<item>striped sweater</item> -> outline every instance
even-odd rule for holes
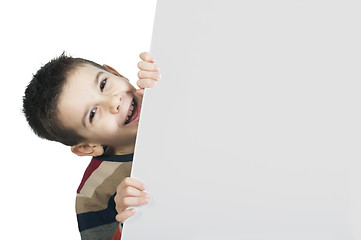
[[[84,174],[83,178],[77,190],[76,207],[78,226],[82,240],[119,240],[121,237],[122,226],[115,219],[116,213],[114,198],[117,187],[124,178],[130,175],[133,157],[133,154],[127,154],[125,155],[104,155],[92,158],[92,159]]]

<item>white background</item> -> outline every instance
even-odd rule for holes
[[[77,157],[71,153],[69,147],[56,143],[40,139],[30,130],[22,113],[22,97],[26,86],[39,67],[64,51],[75,57],[87,58],[101,64],[105,63],[115,68],[135,85],[137,80],[137,64],[140,60],[138,56],[141,51],[149,51],[156,0],[102,1],[24,1],[1,1],[0,12],[1,42],[0,46],[1,72],[1,109],[0,122],[2,142],[1,173],[1,210],[2,228],[1,237],[5,236],[9,239],[74,239],[80,239],[77,227],[75,211],[75,193],[90,159]]]

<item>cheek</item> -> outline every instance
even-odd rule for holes
[[[110,136],[119,133],[119,127],[117,122],[113,121],[104,121],[101,125],[99,129],[101,135],[102,134],[106,136]]]

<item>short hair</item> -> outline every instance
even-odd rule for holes
[[[63,52],[60,56],[53,59],[39,69],[26,88],[23,98],[23,112],[28,123],[36,135],[42,138],[62,143],[69,146],[75,145],[86,139],[81,136],[73,129],[65,127],[58,118],[58,112],[57,108],[59,99],[70,72],[81,65],[89,64],[108,71],[107,68],[89,60],[68,56]]]

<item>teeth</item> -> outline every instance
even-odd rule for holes
[[[134,108],[134,103],[135,105],[134,101],[133,99],[132,104],[130,107],[130,110],[127,117],[126,122],[127,123],[129,119],[133,112]]]

